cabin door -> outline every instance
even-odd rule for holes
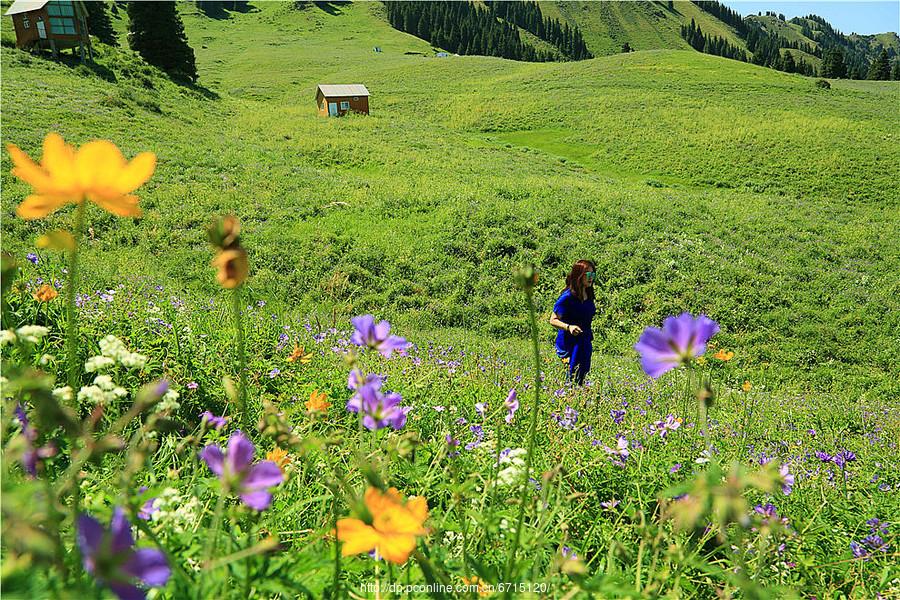
[[[328,104],[329,116],[337,116],[338,114],[338,110],[337,103],[333,102],[329,102]]]
[[[40,39],[47,39],[46,29],[45,24],[43,20],[37,20],[36,25]]]

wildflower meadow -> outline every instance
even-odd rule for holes
[[[816,211],[776,194],[739,228],[696,206],[708,200],[737,211],[758,191],[693,190],[685,204],[670,204],[685,189],[636,183],[622,176],[648,217],[639,236],[626,209],[572,211],[589,223],[616,222],[606,247],[579,221],[576,230],[598,257],[595,355],[583,386],[567,381],[567,364],[553,351],[550,310],[573,250],[557,246],[563,227],[548,214],[535,219],[534,231],[499,209],[472,207],[472,226],[463,211],[499,163],[477,164],[472,156],[504,153],[506,107],[495,113],[444,105],[444,125],[420,136],[411,119],[405,129],[378,125],[376,110],[318,126],[307,153],[284,150],[282,166],[253,162],[261,141],[293,144],[289,119],[261,110],[259,71],[240,72],[247,81],[227,80],[227,69],[199,53],[202,69],[226,79],[233,96],[216,100],[206,88],[179,87],[185,103],[161,104],[151,117],[98,95],[104,109],[79,122],[77,135],[54,114],[26,127],[21,119],[4,136],[2,323],[1,590],[5,598],[900,598],[900,405],[897,394],[896,306],[885,281],[896,262],[896,240],[842,218],[864,208],[888,221],[893,194],[822,157],[823,182],[794,182],[788,193],[832,193],[858,188],[858,202],[829,199],[835,211],[816,231],[845,232],[848,242],[828,235],[788,261],[779,252],[797,239],[768,235],[776,221],[811,235]],[[512,171],[499,193],[509,210],[527,212],[544,189],[569,200],[602,190],[619,199],[614,177],[552,159],[543,172]],[[327,40],[346,41],[352,30],[328,24],[342,15],[361,32],[388,27],[370,24],[372,8],[322,2],[327,17],[302,14],[302,31],[324,31]],[[322,150],[348,141],[391,140],[339,174],[292,157],[329,160]],[[741,63],[733,68],[752,93],[800,77]],[[727,59],[676,52],[634,58],[674,70],[705,67]],[[222,143],[226,121],[178,112],[201,101],[228,103],[236,127],[246,127]],[[713,243],[675,234],[668,254],[651,253],[654,231],[670,225],[702,227]],[[520,93],[541,97],[567,63],[532,66]],[[826,319],[876,283],[879,307],[849,308],[841,320]],[[795,137],[772,141],[771,165],[793,160]],[[212,28],[229,25],[187,20],[193,32],[205,33],[203,51],[222,43]],[[733,228],[754,239],[753,251],[723,251]],[[505,62],[476,57],[459,81]],[[363,196],[375,212],[327,213]],[[142,95],[172,84],[148,67]],[[439,170],[432,155],[447,142],[453,169]],[[803,298],[818,297],[823,307],[812,325]],[[841,272],[842,286],[821,274],[820,258]],[[718,267],[699,270],[695,257],[709,253]],[[420,259],[437,238],[441,260]],[[192,160],[176,163],[167,138]],[[39,59],[3,55],[15,68]],[[864,91],[838,91],[863,107]],[[515,149],[510,169],[535,151]],[[756,267],[770,275],[742,288]],[[842,134],[820,129],[832,150]],[[298,11],[264,5],[262,16]],[[148,134],[140,123],[171,118]],[[596,58],[612,72],[622,57]],[[713,159],[695,168],[719,177]],[[421,216],[431,203],[451,212]],[[528,120],[547,112],[525,103]],[[874,108],[864,127],[880,131]],[[54,77],[69,77],[58,65],[46,67]],[[346,227],[352,243],[327,229]],[[395,59],[412,60],[427,43]],[[879,145],[889,163],[897,148]],[[407,49],[397,36],[383,47]],[[653,138],[664,155],[671,141]]]

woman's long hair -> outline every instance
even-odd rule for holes
[[[566,289],[570,290],[578,299],[582,298],[586,288],[587,292],[586,299],[593,301],[595,297],[594,293],[593,286],[587,288],[584,284],[584,273],[591,271],[596,272],[594,263],[588,260],[578,260],[573,266],[569,274],[566,278]]]

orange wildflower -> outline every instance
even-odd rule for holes
[[[752,385],[750,381],[749,380],[745,380],[741,387],[744,392],[748,392],[752,390]]]
[[[726,362],[730,360],[734,357],[734,351],[727,351],[723,349],[719,349],[713,357],[719,360]]]
[[[298,362],[302,364],[307,364],[312,361],[313,353],[306,353],[304,347],[301,347],[295,344],[292,353],[287,357],[286,362]]]
[[[405,503],[397,488],[391,488],[385,493],[371,486],[365,491],[364,502],[368,513],[365,520],[354,518],[344,518],[337,521],[337,537],[342,543],[342,555],[349,556],[374,550],[378,555],[395,564],[404,564],[416,546],[417,537],[426,534],[423,524],[428,517],[427,503],[425,497],[411,497]]]
[[[70,203],[80,204],[86,199],[115,215],[126,217],[136,217],[141,215],[137,197],[131,193],[145,183],[153,174],[156,164],[156,155],[150,152],[141,153],[129,162],[112,142],[105,140],[90,141],[77,150],[73,146],[66,144],[60,134],[50,133],[44,138],[42,162],[37,164],[16,146],[12,144],[6,145],[14,165],[11,173],[31,185],[34,191],[16,209],[18,216],[29,220],[43,218]]]
[[[54,299],[59,295],[57,291],[51,286],[47,284],[43,284],[41,287],[36,290],[33,294],[34,299],[40,302],[49,302]]]
[[[310,399],[305,404],[308,412],[325,412],[330,405],[327,401],[327,394],[314,390],[310,395]]]
[[[275,463],[284,474],[285,471],[285,467],[293,461],[285,450],[279,447],[278,446],[266,453],[266,459]]]
[[[212,261],[212,266],[218,269],[217,278],[221,286],[227,289],[232,289],[241,285],[246,279],[249,273],[249,266],[246,251],[242,248],[238,247],[233,249],[227,249],[220,252]]]
[[[476,591],[479,597],[486,597],[490,595],[489,589],[485,582],[477,576],[470,577],[472,578],[463,577],[461,578],[467,592]]]

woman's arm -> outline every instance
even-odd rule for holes
[[[565,331],[572,335],[578,335],[583,332],[580,327],[576,325],[571,325],[564,322],[560,320],[556,312],[552,312],[549,320],[550,324],[557,329]]]

